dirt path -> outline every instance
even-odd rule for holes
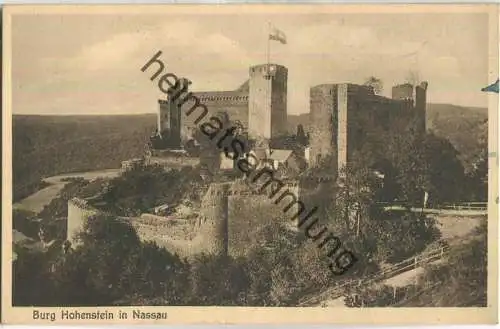
[[[46,178],[43,180],[51,185],[40,190],[13,205],[13,209],[20,209],[32,211],[38,213],[55,198],[68,182],[64,181],[62,179],[81,177],[85,179],[90,180],[97,178],[112,178],[118,176],[120,173],[120,169],[106,169],[97,171],[64,174]]]

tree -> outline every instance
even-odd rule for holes
[[[369,76],[364,83],[365,86],[368,86],[373,88],[375,94],[379,95],[382,93],[383,89],[383,84],[382,80],[373,76]]]
[[[18,231],[22,233],[28,237],[38,240],[38,234],[40,227],[39,222],[35,219],[36,214],[30,211],[21,209],[13,209],[13,229]]]
[[[12,263],[12,304],[15,306],[51,306],[54,302],[54,285],[51,279],[51,273],[49,256],[45,253],[27,249],[16,248],[17,259]]]
[[[150,211],[155,206],[166,203],[170,205],[176,205],[185,197],[194,197],[195,200],[200,198],[197,194],[202,183],[202,180],[199,173],[199,169],[195,168],[186,167],[179,170],[173,169],[166,172],[162,166],[140,166],[124,173],[124,175],[111,180],[109,186],[102,196],[102,198],[109,210],[120,215],[137,215],[141,213]]]
[[[302,124],[299,124],[297,127],[296,141],[299,145],[306,146],[309,144],[309,138],[306,134],[304,130],[304,128]]]
[[[418,71],[414,70],[409,70],[405,78],[405,82],[410,84],[414,86],[418,85],[420,82],[420,75]]]
[[[174,255],[152,243],[142,244],[135,231],[130,224],[112,217],[102,216],[96,216],[88,221],[78,237],[81,244],[59,260],[54,273],[54,279],[56,286],[54,292],[57,296],[59,305],[85,306],[108,305],[112,304],[131,305],[139,300],[146,305],[154,304],[158,301],[164,305],[181,305],[185,303],[184,297],[187,289],[187,266],[178,256]]]
[[[473,164],[472,170],[468,173],[467,178],[467,184],[469,193],[467,195],[467,200],[479,201],[483,202],[487,200],[488,188],[488,155],[487,148],[482,149],[478,158]]]
[[[191,289],[190,294],[190,304],[200,306],[233,306],[246,304],[246,294],[249,284],[249,280],[245,265],[241,259],[234,259],[228,256],[222,256],[201,254],[195,257],[191,265],[190,283]]]
[[[467,192],[464,184],[466,181],[465,170],[458,157],[458,153],[451,143],[445,139],[437,137],[432,134],[427,134],[424,139],[424,153],[426,164],[428,180],[429,185],[427,191],[430,191],[431,202],[438,204],[444,202],[452,202],[461,201]]]

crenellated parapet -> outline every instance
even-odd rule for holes
[[[227,102],[232,104],[236,103],[247,104],[249,98],[248,94],[244,94],[233,92],[222,93],[216,92],[210,93],[194,93],[199,99],[201,103],[212,105],[209,103],[218,103]]]
[[[243,105],[248,103],[249,98],[248,93],[244,92],[236,91],[216,91],[212,92],[192,92],[190,96],[183,95],[179,98],[181,103],[185,99],[187,104],[195,101],[194,96],[199,100],[200,104],[209,105],[216,105],[220,103],[241,104]],[[158,99],[159,105],[166,105],[171,104],[169,100]]]

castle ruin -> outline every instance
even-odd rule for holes
[[[353,84],[322,84],[310,88],[310,114],[312,126],[309,141],[309,166],[318,166],[324,158],[333,157],[337,168],[325,177],[310,178],[299,187],[297,182],[289,181],[286,185],[289,191],[302,200],[309,199],[322,192],[321,186],[335,180],[339,169],[348,164],[354,153],[370,141],[370,145],[384,150],[388,136],[406,133],[407,127],[412,127],[410,133],[420,134],[425,132],[426,98],[427,82],[416,86],[406,84],[395,86],[392,90],[392,99],[376,95],[372,87]],[[201,104],[207,108],[209,117],[225,112],[229,121],[239,123],[248,130],[249,137],[267,143],[286,134],[287,124],[287,69],[283,66],[274,64],[252,66],[249,71],[250,79],[234,91],[216,91],[187,93],[184,97],[160,100],[156,134],[168,138],[168,146],[160,151],[169,167],[199,164],[199,157],[187,156],[183,148],[191,139],[200,122],[196,122],[197,115],[190,116],[185,113]],[[185,221],[186,225],[191,226],[195,236],[183,241],[172,241],[172,226],[166,221],[152,216],[149,220],[141,217],[127,219],[135,228],[141,239],[153,241],[178,253],[187,256],[202,252],[237,256],[244,255],[251,240],[249,234],[266,222],[283,219],[286,224],[288,216],[283,213],[281,205],[277,204],[264,193],[257,193],[239,180],[211,183],[202,200],[201,211],[196,220]],[[100,212],[83,200],[73,199],[68,202],[68,240],[74,242],[75,233],[84,227],[84,223]],[[126,171],[133,163],[126,162],[122,165]],[[223,162],[223,166],[232,166]],[[188,85],[189,81],[182,79]]]
[[[207,107],[209,113],[207,117],[214,116],[221,112],[225,112],[231,121],[240,123],[244,128],[248,129],[249,134],[252,138],[268,140],[285,134],[287,127],[287,83],[288,71],[286,67],[275,64],[262,64],[249,68],[249,79],[237,89],[232,91],[219,91],[193,92],[183,97],[169,97],[165,100],[159,100],[158,127],[158,132],[169,130],[172,148],[181,148],[188,141],[193,138],[194,131],[200,123],[196,121],[198,115],[186,115],[187,111],[195,106],[197,98],[202,105]],[[184,79],[184,83],[190,83]]]
[[[368,141],[383,149],[387,142],[386,138],[392,134],[402,134],[407,127],[413,124],[413,134],[425,133],[426,99],[427,82],[416,86],[406,84],[395,86],[392,90],[392,99],[376,95],[371,87],[346,83],[342,84],[325,84],[312,87],[310,91],[310,106],[311,122],[313,127],[310,140],[310,164],[316,167],[325,157],[332,157],[336,158],[337,171],[346,166],[354,151],[358,150]]]
[[[247,253],[248,247],[253,241],[249,241],[249,233],[271,220],[277,220],[293,229],[295,223],[290,221],[290,215],[284,214],[282,205],[277,205],[265,192],[261,193],[251,188],[242,181],[238,180],[230,182],[212,183],[202,199],[201,212],[196,220],[184,221],[180,220],[192,233],[190,239],[176,240],[173,233],[176,229],[166,218],[159,216],[122,217],[112,216],[129,223],[133,226],[141,240],[156,242],[159,246],[164,247],[185,257],[203,253],[221,255],[242,256]],[[111,215],[89,204],[87,200],[73,197],[68,203],[68,221],[67,239],[73,246],[77,246],[76,235],[85,227],[85,223],[100,214],[105,215]],[[300,196],[297,182],[290,181],[285,183],[286,189],[297,196]]]

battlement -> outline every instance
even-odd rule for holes
[[[348,94],[357,94],[374,95],[373,87],[369,86],[355,84],[349,83],[333,83],[329,84],[322,84],[314,86],[310,88],[311,95],[318,94],[324,94],[335,95],[336,91],[339,86],[345,86],[346,90],[347,90]]]
[[[248,103],[248,93],[239,91],[216,91],[214,92],[193,92],[192,95],[198,98],[201,103],[207,105],[207,103],[219,103],[226,102],[235,103],[239,103],[243,104]],[[160,105],[166,105],[170,103],[170,101],[161,99],[158,101]]]
[[[248,93],[244,93],[237,91],[232,91],[220,92],[217,91],[213,92],[193,93],[202,103],[216,103],[221,102],[242,103],[248,103]]]
[[[278,64],[270,63],[268,64],[263,64],[257,65],[250,67],[249,72],[251,77],[252,76],[257,74],[262,75],[268,77],[274,77],[276,73],[287,75],[288,71],[288,69],[284,66]]]

